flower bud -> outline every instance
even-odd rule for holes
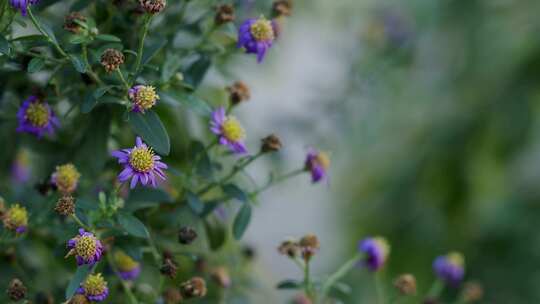
[[[463,301],[466,303],[470,303],[478,301],[480,301],[483,297],[484,292],[482,287],[479,283],[475,282],[469,282],[465,284],[462,294]]]
[[[169,258],[165,258],[162,265],[160,268],[160,273],[171,278],[172,279],[176,277],[177,273],[177,269],[178,267],[175,261]]]
[[[183,298],[189,299],[194,298],[200,298],[205,296],[207,292],[206,285],[206,283],[204,279],[199,277],[194,277],[189,280],[185,282],[180,285],[180,292]]]
[[[118,69],[124,62],[124,57],[123,53],[115,49],[110,48],[105,50],[101,56],[100,64],[101,62],[101,64],[105,69],[107,73],[110,73]]]
[[[264,153],[275,152],[279,151],[282,147],[282,144],[278,136],[274,134],[272,134],[262,139],[261,151]]]
[[[7,294],[10,299],[14,301],[18,301],[24,299],[26,296],[27,289],[24,285],[19,279],[15,278],[10,283],[7,290]]]
[[[178,239],[179,243],[186,245],[191,244],[198,236],[196,230],[191,227],[187,226],[183,226],[185,227],[181,227],[178,233]]]
[[[231,86],[227,87],[227,91],[229,92],[230,98],[232,105],[236,105],[242,102],[249,100],[251,96],[249,87],[243,82],[241,81],[237,81]]]
[[[166,4],[166,0],[139,0],[140,5],[147,13],[151,14],[155,14],[159,13],[165,8]]]
[[[278,0],[273,2],[272,8],[273,16],[275,17],[286,16],[290,16],[292,11],[293,5],[292,0]]]
[[[226,268],[222,267],[217,267],[211,272],[211,276],[214,281],[221,287],[223,288],[227,288],[231,286],[231,279],[229,273]]]
[[[182,297],[179,290],[175,288],[169,288],[164,292],[163,297],[165,304],[177,304],[181,302],[182,298]]]
[[[221,25],[229,22],[233,22],[235,19],[235,13],[234,8],[232,5],[228,4],[222,4],[217,7],[216,12],[215,18],[215,22],[217,25]]]
[[[78,33],[84,28],[78,23],[82,23],[86,22],[86,17],[84,17],[81,13],[77,12],[71,12],[71,13],[65,16],[63,28],[67,31],[77,34]]]
[[[411,274],[403,274],[396,278],[393,284],[396,289],[403,295],[415,295],[416,293],[417,286],[415,277]]]
[[[292,240],[287,240],[282,242],[278,248],[278,251],[280,254],[289,256],[291,258],[296,258],[298,255],[300,250],[300,246],[299,245],[296,241]]]
[[[68,195],[60,198],[57,203],[54,210],[59,214],[65,216],[69,216],[75,213],[75,200],[72,196]]]

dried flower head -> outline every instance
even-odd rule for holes
[[[80,13],[78,12],[71,12],[71,13],[65,16],[63,28],[68,31],[74,33],[78,33],[84,28],[82,27],[81,27],[80,23],[85,23],[87,18]]]
[[[483,298],[484,292],[483,288],[481,284],[477,282],[467,282],[464,287],[462,294],[463,301],[466,303],[470,303],[479,301]]]
[[[387,259],[390,252],[390,246],[386,240],[382,237],[368,237],[363,240],[359,243],[358,250],[366,255],[364,261],[364,265],[370,270],[374,272],[382,268]]]
[[[152,14],[156,14],[160,12],[165,8],[166,4],[166,0],[139,0],[140,5],[147,13]]]
[[[139,262],[136,261],[131,257],[122,251],[116,251],[114,255],[114,261],[117,266],[118,270],[118,275],[121,279],[126,280],[134,280],[139,276],[141,268]]]
[[[278,251],[280,254],[289,256],[290,258],[294,258],[298,256],[300,252],[300,245],[294,240],[286,240],[282,242],[278,248]]]
[[[282,147],[282,144],[280,139],[277,135],[273,134],[270,134],[270,135],[262,139],[261,151],[264,153],[275,152],[279,151]]]
[[[277,0],[273,2],[272,9],[273,14],[275,17],[286,16],[290,16],[292,12],[293,5],[292,0]]]
[[[461,282],[464,276],[465,270],[465,263],[464,258],[462,254],[458,252],[452,252],[446,255],[437,257],[433,263],[433,267],[434,271],[438,277],[449,285],[454,287],[458,286]]]
[[[111,48],[105,50],[101,56],[100,64],[101,62],[101,64],[105,69],[107,73],[110,73],[116,70],[124,63],[124,58],[125,60],[123,53],[115,49]]]
[[[70,163],[59,166],[56,167],[56,171],[52,174],[51,178],[51,182],[56,186],[58,190],[64,194],[68,194],[72,193],[76,190],[80,176],[80,174],[74,165]]]
[[[225,267],[217,267],[211,271],[211,276],[214,281],[221,287],[223,288],[227,288],[231,286],[231,278],[228,271]]]
[[[245,131],[241,124],[235,117],[226,115],[226,111],[222,106],[212,113],[212,118],[210,124],[210,128],[213,133],[217,135],[219,140],[219,144],[226,146],[233,152],[237,154],[243,154],[247,153],[247,149],[244,142],[246,135]]]
[[[69,304],[90,304],[90,302],[84,295],[80,294],[76,294],[70,299]]]
[[[229,93],[229,97],[232,104],[236,105],[242,102],[249,100],[251,96],[249,87],[243,82],[241,81],[236,81],[233,85],[226,88]]]
[[[10,283],[6,292],[9,298],[14,301],[18,301],[24,299],[26,296],[27,289],[24,285],[19,279],[15,278]]]
[[[68,195],[66,196],[62,196],[58,201],[56,205],[54,210],[59,214],[65,216],[69,216],[75,213],[75,200],[72,196]]]
[[[299,244],[303,259],[307,262],[308,261],[317,253],[320,248],[320,244],[319,240],[317,236],[313,234],[309,234],[307,235],[306,235],[300,239]]]
[[[147,110],[151,109],[155,105],[159,99],[159,95],[156,92],[154,86],[139,85],[135,85],[129,90],[128,95],[133,105],[131,110],[134,112],[138,112],[143,113]]]
[[[198,237],[196,230],[191,227],[187,226],[183,226],[185,227],[181,227],[178,233],[178,242],[185,245],[190,244]]]
[[[17,117],[19,124],[16,132],[24,132],[32,134],[40,138],[45,134],[52,136],[56,128],[58,128],[60,124],[58,119],[52,110],[49,104],[45,102],[41,99],[34,95],[33,95],[26,99],[18,110]]]
[[[250,53],[257,54],[257,60],[260,64],[264,58],[268,50],[272,45],[276,35],[275,36],[274,22],[270,21],[263,17],[257,19],[253,18],[247,20],[240,26],[238,36],[238,47],[245,49],[246,53]]]
[[[394,280],[394,287],[403,295],[414,295],[416,294],[417,286],[415,277],[411,274],[403,274],[399,276]]]
[[[3,224],[6,229],[14,231],[19,234],[27,231],[28,223],[28,214],[26,208],[21,206],[18,204],[14,204],[4,212],[3,216]]]
[[[172,279],[176,277],[177,273],[177,269],[178,267],[175,261],[171,258],[165,258],[162,265],[161,264],[160,270],[161,274],[162,274],[171,278]]]
[[[311,148],[308,152],[305,163],[305,169],[311,173],[312,181],[314,184],[326,178],[330,164],[330,159],[328,155],[324,152],[318,151]]]
[[[83,228],[79,228],[79,235],[69,240],[67,244],[68,249],[70,249],[66,257],[74,255],[79,266],[84,264],[93,265],[98,262],[101,258],[103,254],[103,246],[100,240],[99,240],[90,232],[86,232]]]
[[[101,273],[93,274],[88,275],[85,281],[81,285],[77,291],[77,293],[83,295],[91,302],[100,302],[106,299],[108,295],[109,291],[107,284],[103,277]]]
[[[205,296],[207,292],[206,285],[206,283],[204,279],[199,277],[194,277],[189,280],[185,282],[180,285],[180,292],[183,298],[187,299],[196,298],[200,298]]]
[[[232,5],[228,4],[223,4],[216,7],[216,14],[214,20],[217,25],[221,25],[229,22],[233,22],[235,19],[235,13],[234,8]]]
[[[164,292],[163,297],[165,304],[177,304],[181,302],[182,298],[182,297],[179,290],[175,288],[169,288]]]

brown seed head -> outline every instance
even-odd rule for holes
[[[286,16],[290,16],[292,12],[293,5],[292,0],[278,0],[273,2],[272,10],[275,17]]]
[[[223,5],[219,5],[216,9],[215,22],[217,25],[221,25],[229,22],[233,22],[235,19],[235,13],[234,8],[232,5],[228,4],[221,4]]]
[[[115,49],[110,48],[105,50],[101,57],[101,64],[105,69],[108,73],[110,73],[114,71],[120,67],[124,62],[124,57],[123,53]]]
[[[185,282],[180,285],[180,292],[183,298],[189,299],[194,298],[200,298],[205,296],[207,292],[206,285],[206,283],[204,279],[199,277],[194,277],[189,280]]]
[[[74,214],[75,208],[75,199],[71,196],[67,195],[69,196],[64,196],[59,199],[56,205],[54,210],[59,214],[65,216],[69,216],[73,214]]]
[[[152,14],[156,14],[160,12],[165,8],[166,4],[166,0],[139,0],[140,5],[147,13]]]
[[[483,288],[480,283],[474,282],[469,282],[465,284],[463,292],[463,298],[466,303],[470,303],[478,301],[480,301],[483,297],[484,292]]]
[[[233,105],[236,105],[242,102],[249,100],[251,96],[249,87],[243,82],[241,81],[237,81],[232,85],[233,86],[227,87],[227,89],[230,95],[230,100]]]
[[[396,278],[393,284],[396,289],[403,295],[415,295],[416,293],[417,286],[415,277],[411,274],[403,274]]]
[[[161,274],[162,274],[171,278],[171,279],[176,277],[177,273],[177,264],[171,259],[167,259],[169,258],[165,259],[160,269]]]
[[[18,301],[24,299],[26,296],[27,289],[24,285],[19,279],[15,278],[10,283],[7,290],[7,294],[10,299],[14,301]]]
[[[282,144],[280,139],[277,135],[273,134],[270,135],[262,139],[261,151],[264,153],[272,152],[276,152],[280,150],[282,148]]]

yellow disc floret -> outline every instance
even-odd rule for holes
[[[120,271],[130,271],[137,267],[139,264],[132,258],[128,255],[121,251],[117,251],[114,256],[115,260],[116,263]]]
[[[234,117],[227,117],[223,124],[222,123],[222,128],[223,136],[229,140],[233,142],[237,142],[242,140],[246,137],[245,131],[238,120]]]
[[[136,171],[146,173],[153,169],[154,165],[154,159],[153,161],[154,154],[151,148],[145,147],[135,147],[131,152],[129,156],[129,162],[132,168]]]
[[[268,20],[263,17],[261,17],[251,25],[250,31],[255,40],[260,41],[264,41],[273,40],[275,35],[274,34],[274,30],[272,24],[272,22]]]
[[[101,273],[96,273],[98,274],[92,274],[88,275],[88,276],[83,284],[83,287],[87,295],[99,295],[103,293],[107,287],[107,283],[103,278]]]
[[[384,259],[386,259],[390,252],[390,246],[386,239],[382,237],[375,237],[374,239],[377,244],[381,250],[383,255]]]
[[[79,179],[81,175],[73,164],[69,163],[64,165],[58,166],[56,167],[56,171],[53,176],[53,180],[58,188],[62,193],[72,193],[76,189]]]
[[[17,228],[27,226],[28,220],[28,216],[26,208],[22,207],[18,204],[13,204],[8,210],[4,218],[4,224],[6,228],[12,230],[16,230]]]
[[[84,235],[86,236],[80,236],[74,248],[76,254],[86,260],[88,260],[94,256],[96,252],[97,246],[95,237],[88,235]]]
[[[330,158],[328,154],[324,152],[319,152],[316,157],[316,162],[325,169],[328,169],[330,166]]]
[[[43,104],[39,102],[31,102],[25,112],[25,119],[29,121],[32,126],[41,128],[46,126],[48,124],[50,117],[48,108]]]
[[[140,109],[143,112],[153,107],[159,99],[159,97],[155,90],[156,89],[152,86],[139,86],[135,94],[134,98],[134,102]]]
[[[447,255],[447,257],[448,261],[452,264],[458,266],[464,266],[465,261],[463,256],[461,253],[457,252],[452,252]]]

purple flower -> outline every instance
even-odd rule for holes
[[[70,250],[66,256],[75,255],[76,261],[79,266],[84,264],[93,265],[98,262],[101,258],[103,253],[103,246],[101,242],[92,233],[88,232],[81,228],[78,235],[68,241],[67,246]]]
[[[155,92],[155,88],[151,86],[139,85],[135,85],[128,91],[128,95],[133,104],[132,109],[133,112],[138,112],[143,113],[147,110],[151,109],[156,103],[159,98],[158,94]]]
[[[26,183],[30,178],[31,170],[29,158],[29,154],[27,150],[20,150],[16,155],[15,159],[12,164],[11,171],[11,177],[14,182],[19,183]]]
[[[140,264],[128,255],[121,251],[117,251],[114,256],[115,264],[117,265],[119,277],[124,280],[132,280],[136,279],[139,275],[141,270]]]
[[[464,256],[457,252],[452,252],[446,255],[437,257],[433,263],[433,269],[437,276],[451,286],[456,286],[460,284],[464,276]]]
[[[27,15],[27,8],[29,5],[33,5],[39,2],[39,0],[9,0],[10,5],[15,9],[20,10],[22,15],[25,16]]]
[[[17,129],[18,132],[25,132],[36,135],[40,139],[44,133],[51,135],[54,133],[54,129],[59,127],[59,121],[52,110],[48,103],[41,101],[35,96],[31,96],[24,101],[17,114],[19,125]]]
[[[100,302],[106,299],[107,295],[108,297],[109,290],[107,286],[107,283],[102,276],[100,272],[96,274],[89,274],[85,280],[77,290],[77,294],[83,295],[91,302]]]
[[[257,54],[257,60],[260,64],[264,58],[268,49],[271,47],[276,35],[274,21],[270,21],[262,17],[257,19],[253,18],[248,19],[240,26],[238,36],[238,46],[239,48],[243,47],[246,51],[246,53],[252,53]]]
[[[212,118],[210,124],[210,129],[214,134],[218,135],[219,140],[219,144],[226,146],[232,151],[237,154],[243,154],[247,153],[247,149],[244,142],[246,136],[245,131],[239,122],[236,118],[231,116],[227,116],[224,107],[220,107],[212,113]]]
[[[312,181],[314,184],[326,178],[328,170],[330,166],[330,159],[328,155],[324,152],[318,151],[311,148],[308,152],[305,163],[305,169],[311,173]]]
[[[370,270],[374,272],[380,269],[384,264],[389,254],[390,248],[389,244],[384,238],[380,237],[368,237],[363,240],[359,243],[358,250],[366,255],[363,262],[366,267]]]
[[[165,173],[162,171],[168,167],[165,163],[160,161],[161,157],[154,154],[153,150],[144,143],[140,137],[136,137],[136,146],[131,149],[125,149],[114,151],[112,152],[112,156],[118,158],[118,162],[124,165],[124,169],[118,176],[119,181],[123,183],[131,179],[130,186],[131,189],[135,188],[138,182],[145,186],[150,184],[154,187],[157,187],[156,176],[166,181]]]

